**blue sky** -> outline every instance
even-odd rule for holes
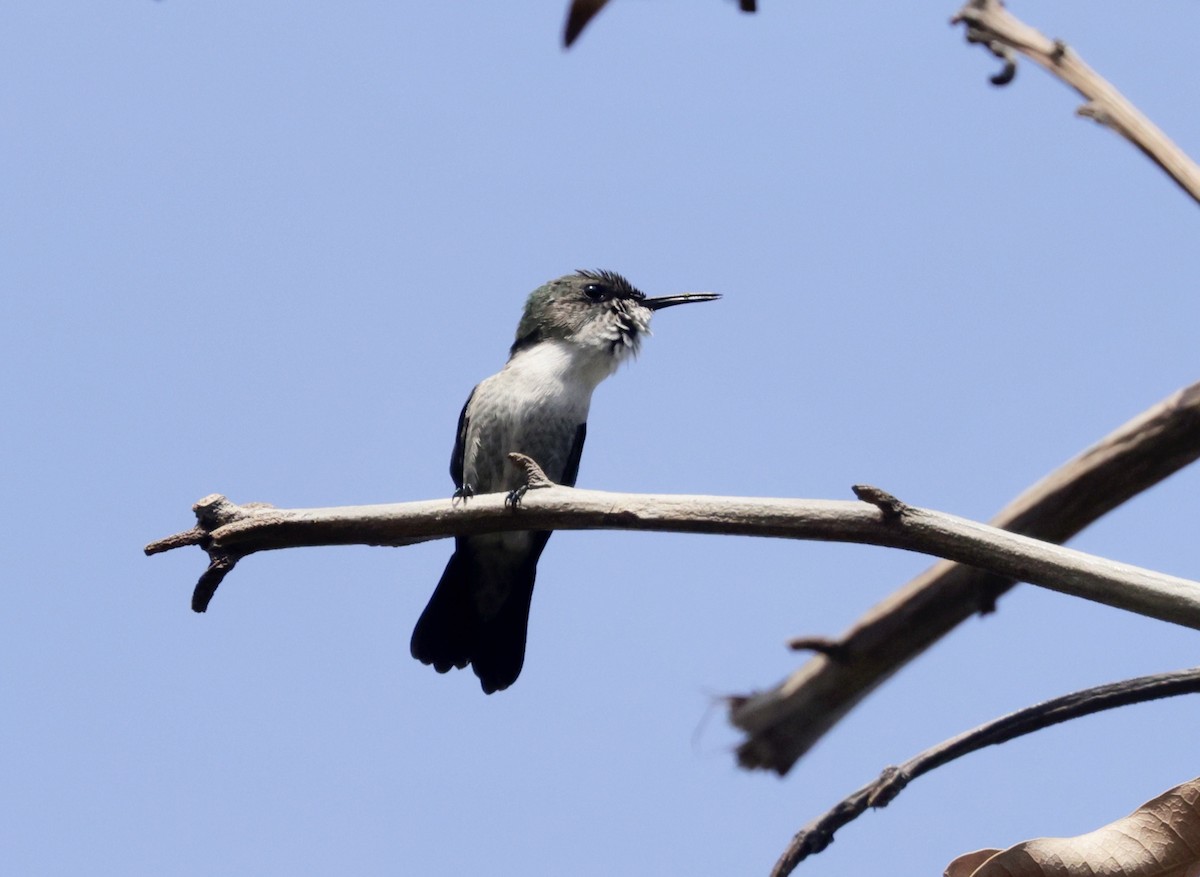
[[[502,365],[527,292],[576,266],[618,269],[650,294],[712,288],[721,303],[663,312],[639,359],[596,391],[579,486],[616,490],[848,498],[851,483],[872,482],[913,503],[984,519],[1038,476],[1196,377],[1195,206],[1127,143],[1073,115],[1075,96],[1028,65],[1004,91],[986,84],[996,62],[946,25],[954,4],[882,4],[867,17],[839,3],[768,3],[753,17],[724,2],[612,2],[568,54],[557,44],[566,0],[500,4],[76,2],[8,4],[0,14],[0,278],[8,306],[0,324],[5,604],[1,619],[0,849],[12,874],[763,874],[798,826],[891,763],[992,716],[1078,687],[1195,664],[1196,634],[1024,586],[1002,599],[999,614],[969,622],[873,695],[785,778],[737,771],[719,696],[770,686],[798,664],[781,644],[792,635],[834,634],[928,563],[921,556],[864,547],[641,533],[558,533],[541,561],[525,674],[509,692],[484,698],[471,674],[438,675],[408,658],[408,636],[450,553],[446,542],[399,549],[314,549],[253,556],[236,569],[204,617],[188,611],[201,553],[142,557],[145,542],[190,525],[190,503],[210,492],[293,507],[447,497],[455,418],[472,385]],[[966,849],[1089,830],[1194,774],[1195,702],[1182,698],[1081,721],[967,759],[918,782],[887,811],[862,818],[799,874],[934,873]],[[1176,2],[1015,4],[1013,12],[1072,44],[1193,155],[1200,151],[1194,58],[1200,8]],[[1186,471],[1091,527],[1077,548],[1199,579],[1195,471]]]

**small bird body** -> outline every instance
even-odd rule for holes
[[[576,480],[593,390],[629,356],[636,353],[655,309],[685,302],[717,298],[708,292],[648,299],[621,276],[611,272],[581,271],[546,284],[531,293],[506,366],[474,388],[461,413],[450,469],[459,496],[517,490],[526,478],[507,458],[512,451],[532,457],[552,481],[572,487]],[[414,657],[442,672],[471,664],[486,694],[509,687],[523,667],[529,610],[538,560],[551,533],[547,531],[515,531],[457,537],[455,552],[414,631],[410,647]]]
[[[523,476],[506,457],[510,451],[519,451],[535,459],[551,479],[561,483],[571,455],[575,433],[586,421],[593,392],[601,381],[615,371],[621,360],[606,353],[581,354],[568,342],[553,339],[515,352],[502,370],[478,384],[466,406],[462,454],[462,480],[478,493],[514,489],[522,483]]]

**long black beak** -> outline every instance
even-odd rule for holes
[[[639,304],[651,310],[657,310],[676,305],[693,302],[711,301],[721,298],[720,294],[708,292],[698,292],[696,293],[685,293],[660,297],[643,299]]]

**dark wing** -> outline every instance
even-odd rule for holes
[[[562,478],[560,483],[566,486],[574,486],[576,482],[584,443],[586,435],[586,422],[580,424],[577,428],[573,444],[570,450]]]
[[[473,389],[462,409],[458,421],[455,444],[450,462],[450,473],[456,488],[463,488],[464,459],[466,435],[468,424],[467,412],[474,394],[475,390]]]

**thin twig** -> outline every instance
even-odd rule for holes
[[[838,639],[837,660],[816,656],[775,687],[756,694],[742,694],[730,702],[730,721],[748,735],[737,751],[741,765],[784,773],[862,699],[904,665],[974,613],[990,610],[996,598],[1014,584],[1014,580],[978,569],[943,562],[926,571],[870,611]],[[1035,484],[992,519],[991,525],[1051,542],[1063,542],[1111,510],[1200,457],[1200,386],[1199,382],[1173,394]]]
[[[1088,101],[1078,111],[1079,115],[1091,118],[1127,139],[1163,170],[1193,199],[1200,203],[1200,167],[1162,131],[1121,94],[1116,88],[1092,69],[1063,41],[1050,39],[1009,13],[1000,0],[969,0],[951,20],[953,24],[963,23],[968,42],[982,44],[1005,62],[1005,69],[991,79],[994,84],[1001,85],[1011,82],[1015,72],[1014,52],[1027,57],[1074,89]]]
[[[804,859],[823,850],[832,842],[835,832],[855,819],[869,808],[881,808],[888,805],[914,779],[934,769],[985,747],[999,744],[1063,722],[1122,706],[1185,694],[1200,693],[1200,667],[1136,678],[1079,691],[1014,712],[959,735],[926,750],[898,767],[887,767],[877,779],[848,796],[823,815],[804,826],[795,836],[774,867],[771,877],[785,877]]]

